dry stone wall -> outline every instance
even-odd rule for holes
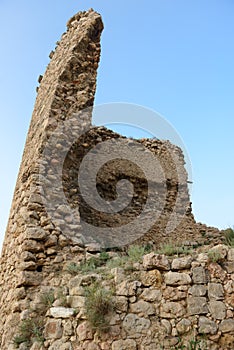
[[[180,254],[170,256],[159,253],[151,252],[142,256],[131,253],[127,255],[111,252],[103,260],[103,255],[95,253],[77,254],[75,260],[67,261],[63,270],[52,276],[40,286],[33,290],[27,308],[21,315],[21,322],[29,321],[38,324],[38,320],[42,320],[41,336],[42,340],[29,337],[28,342],[21,343],[21,349],[42,350],[46,349],[53,350],[61,349],[76,350],[133,350],[190,349],[195,345],[197,349],[210,350],[233,350],[234,340],[234,249],[223,245],[218,245],[208,249],[193,250],[188,255]],[[91,302],[87,303],[88,294],[91,298]],[[108,299],[111,306],[107,309]],[[26,291],[21,287],[21,294]]]
[[[90,149],[108,140],[121,139],[127,147],[143,147],[158,157],[166,180],[163,185],[156,181],[151,184],[158,196],[152,201],[150,210],[161,213],[155,223],[145,235],[137,237],[137,228],[129,238],[130,232],[124,232],[130,242],[156,250],[159,245],[170,240],[186,247],[199,246],[205,242],[213,245],[222,241],[219,231],[196,223],[192,214],[183,155],[180,149],[166,141],[144,139],[140,140],[127,139],[103,127],[92,127],[92,110],[96,86],[97,71],[100,55],[100,37],[103,27],[101,16],[92,10],[76,14],[67,24],[67,28],[56,48],[50,55],[51,61],[44,75],[39,78],[40,84],[16,186],[0,263],[0,342],[2,350],[15,349],[17,345],[22,350],[65,349],[157,349],[162,345],[166,349],[178,344],[180,335],[185,336],[185,341],[194,334],[206,333],[210,344],[216,349],[218,344],[225,349],[232,343],[233,291],[233,251],[223,247],[224,266],[209,263],[205,255],[182,257],[171,261],[164,256],[151,253],[143,258],[143,264],[129,262],[130,276],[126,271],[126,265],[113,268],[109,265],[101,271],[96,270],[104,243],[86,240],[85,222],[91,223],[93,228],[88,235],[95,238],[96,227],[120,227],[139,215],[145,203],[149,186],[141,169],[123,160],[115,160],[106,164],[98,174],[96,186],[101,197],[108,201],[114,200],[116,196],[116,184],[125,177],[133,184],[134,194],[129,206],[121,212],[111,216],[94,210],[83,200],[77,181],[80,162]],[[110,333],[101,334],[91,328],[84,310],[85,296],[85,287],[98,284],[113,292],[114,306],[110,313]],[[114,244],[116,236],[112,235],[106,241],[109,252],[108,258],[114,265],[119,258],[114,247],[124,251],[129,247]],[[166,228],[173,211],[181,223],[168,235]],[[164,185],[165,201],[161,208],[158,201]],[[48,149],[48,144],[54,134],[57,138],[54,147]],[[79,134],[79,140],[70,144],[66,138],[69,134],[72,140]],[[54,170],[60,162],[63,167],[58,175]],[[75,223],[67,205],[76,213]],[[90,163],[87,174],[91,173],[94,164]],[[62,163],[59,154],[66,154]],[[139,224],[138,230],[144,225],[146,221]],[[226,278],[214,277],[218,273]],[[60,124],[65,125],[65,129],[59,129]],[[87,263],[89,268],[83,273]],[[75,271],[76,277],[70,277]],[[90,264],[93,270],[90,275]],[[198,305],[203,309],[201,314]]]

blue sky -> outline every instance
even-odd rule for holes
[[[138,104],[156,110],[171,123],[183,140],[190,157],[193,169],[193,188],[192,197],[194,214],[197,220],[221,228],[234,225],[234,208],[233,204],[234,192],[233,132],[234,128],[234,2],[230,0],[145,0],[120,0],[116,1],[104,0],[67,1],[53,0],[28,1],[0,0],[1,21],[0,90],[1,101],[0,108],[1,127],[0,148],[1,173],[0,190],[1,205],[0,228],[0,242],[4,233],[22,153],[36,95],[37,77],[44,72],[49,60],[48,55],[66,29],[65,23],[74,13],[92,7],[102,15],[105,27],[102,37],[102,52],[95,103],[126,102]]]

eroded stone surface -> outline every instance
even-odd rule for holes
[[[163,318],[172,318],[181,317],[185,315],[186,311],[184,307],[180,303],[176,302],[166,302],[161,305],[160,314],[160,316]]]
[[[189,275],[190,274],[174,272],[169,271],[169,272],[165,274],[165,283],[168,285],[186,285],[191,283],[191,279]]]
[[[150,326],[150,320],[142,317],[138,317],[137,315],[133,314],[128,314],[125,318],[123,322],[123,326],[125,331],[130,335],[133,337],[140,337],[141,335],[146,333]]]
[[[170,265],[168,260],[166,256],[164,255],[156,254],[153,252],[144,256],[143,260],[143,264],[144,268],[149,269],[155,269],[162,270],[166,271],[170,269]]]
[[[144,286],[153,286],[157,288],[158,288],[161,286],[162,282],[162,278],[161,274],[159,270],[153,269],[155,270],[147,271],[143,271],[141,274],[141,281]]]

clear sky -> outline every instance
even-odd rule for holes
[[[207,224],[221,228],[234,225],[234,163],[233,159],[234,103],[234,0],[120,0],[116,1],[104,0],[67,1],[55,0],[30,1],[26,0],[0,0],[0,20],[1,43],[0,68],[0,93],[1,99],[0,110],[1,126],[0,149],[1,174],[0,189],[1,206],[0,215],[0,242],[4,234],[21,157],[36,95],[37,77],[44,72],[49,60],[48,55],[66,29],[66,22],[75,13],[92,7],[102,15],[105,27],[102,37],[102,52],[95,103],[99,104],[111,102],[129,102],[145,106],[157,111],[171,123],[183,140],[190,157],[193,169],[193,190],[192,194],[193,208],[196,219]]]

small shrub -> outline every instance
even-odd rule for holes
[[[143,255],[151,251],[152,247],[150,246],[142,246],[134,245],[129,247],[127,251],[127,255],[123,255],[107,261],[107,266],[110,270],[111,269],[119,267],[125,269],[125,271],[130,271],[134,270],[133,265],[133,263],[138,262],[142,260]]]
[[[234,230],[231,228],[227,228],[229,229],[224,230],[225,243],[231,247],[234,247]]]
[[[141,261],[141,260],[143,256],[146,252],[146,250],[144,246],[132,245],[134,246],[130,246],[127,252],[129,258],[131,262],[137,262]]]
[[[80,271],[84,273],[87,272],[89,272],[94,270],[98,267],[101,266],[101,262],[98,261],[98,258],[95,257],[91,257],[90,259],[83,261],[80,263]]]
[[[113,310],[112,292],[103,288],[98,282],[92,285],[85,288],[85,308],[87,319],[93,329],[101,333],[109,331],[109,323],[107,317],[109,313]]]
[[[48,308],[50,308],[53,304],[55,300],[54,291],[52,290],[48,291],[50,292],[46,292],[41,295],[41,302]]]
[[[106,263],[106,259],[105,258],[95,257],[91,257],[90,259],[83,261],[80,264],[80,272],[86,273],[97,269],[98,268],[102,266]]]
[[[109,254],[107,252],[103,251],[104,252],[101,252],[99,256],[99,260],[104,263],[106,263],[110,258]]]
[[[42,321],[40,319],[36,319],[28,318],[29,319],[22,320],[20,324],[19,323],[18,333],[13,339],[13,343],[15,344],[17,348],[19,347],[21,343],[25,343],[29,346],[35,341],[40,342],[38,343],[43,343],[44,339],[42,335],[43,327]]]

